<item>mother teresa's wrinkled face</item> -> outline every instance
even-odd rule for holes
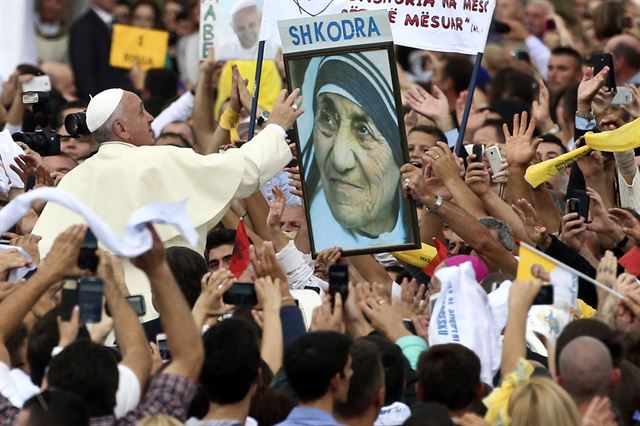
[[[382,233],[391,231],[395,226],[397,215],[391,212],[396,194],[400,175],[399,169],[394,160],[391,148],[369,115],[359,105],[340,95],[331,93],[323,93],[317,96],[313,136],[317,162],[321,172],[321,179],[327,201],[334,216],[341,225],[350,230],[376,236]]]

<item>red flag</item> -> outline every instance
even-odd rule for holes
[[[640,276],[640,249],[638,246],[634,246],[631,250],[627,252],[624,256],[619,259],[618,263],[624,267],[627,271],[629,273],[636,276]]]
[[[250,242],[245,228],[244,221],[240,219],[236,232],[235,240],[230,262],[229,269],[233,276],[237,279],[246,269],[250,262]]]
[[[438,253],[436,257],[432,259],[430,263],[424,268],[423,267],[423,272],[429,276],[432,277],[435,271],[436,267],[448,257],[448,248],[437,239],[435,237],[431,239]]]

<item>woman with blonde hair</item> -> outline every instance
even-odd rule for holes
[[[574,401],[565,390],[552,380],[544,377],[532,377],[529,382],[517,388],[513,392],[509,401],[508,412],[511,419],[511,426],[545,426],[549,425],[582,426],[582,420]]]

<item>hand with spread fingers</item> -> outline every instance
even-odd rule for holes
[[[344,333],[345,329],[345,325],[343,321],[343,304],[341,295],[338,291],[333,298],[333,304],[332,301],[332,297],[328,294],[323,297],[322,304],[314,309],[312,318],[311,331],[333,331],[341,333]]]
[[[537,148],[541,141],[540,139],[533,140],[533,136],[536,126],[536,121],[533,116],[528,122],[528,114],[525,110],[522,114],[515,114],[513,120],[513,131],[510,133],[506,124],[503,125],[503,131],[506,139],[505,150],[507,161],[510,167],[517,167],[526,168],[532,161],[535,157]]]
[[[551,243],[551,237],[547,229],[543,224],[532,205],[526,199],[521,199],[517,201],[517,205],[512,205],[512,208],[523,223],[528,237],[532,241],[539,247],[545,250],[548,248]]]
[[[445,142],[437,142],[435,146],[428,150],[426,154],[423,157],[426,162],[430,165],[437,176],[446,184],[455,179],[460,180],[460,167],[458,159]]]
[[[210,325],[216,322],[217,318],[233,310],[233,306],[224,304],[223,299],[223,294],[233,285],[233,277],[229,271],[220,269],[212,273],[208,273],[204,275],[201,281],[201,292],[194,305],[192,310],[192,314],[197,325],[201,327],[206,324]]]
[[[640,244],[640,222],[633,213],[626,209],[617,208],[613,208],[608,210],[609,216],[612,220],[617,221],[622,227],[624,233],[635,241],[636,245]]]
[[[406,92],[406,102],[411,108],[435,123],[438,128],[445,132],[454,128],[454,126],[449,111],[449,103],[445,94],[435,85],[432,86],[433,95],[426,91],[422,87],[418,86]]]
[[[293,126],[298,117],[302,115],[304,112],[300,107],[302,100],[300,96],[300,89],[295,89],[287,97],[287,90],[283,88],[270,114],[267,124],[276,124],[286,131]]]

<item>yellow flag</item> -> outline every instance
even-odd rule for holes
[[[112,41],[110,55],[110,65],[114,67],[129,69],[138,64],[142,68],[146,70],[150,68],[164,68],[166,63],[169,33],[165,31],[145,29],[129,26],[116,24],[113,27]]]
[[[548,274],[558,267],[558,263],[551,260],[541,255],[539,251],[534,249],[527,244],[521,243],[519,250],[519,259],[516,278],[519,280],[538,280],[531,274],[531,267],[534,265],[540,265]]]
[[[435,247],[422,243],[422,247],[420,249],[403,251],[390,253],[399,260],[403,262],[422,269],[428,265],[438,254],[438,253]]]
[[[585,136],[586,145],[555,158],[531,166],[526,170],[525,178],[532,187],[536,187],[554,175],[570,166],[592,150],[596,150],[608,152],[621,152],[640,147],[640,118],[639,118],[617,129],[598,133],[588,132]]]

